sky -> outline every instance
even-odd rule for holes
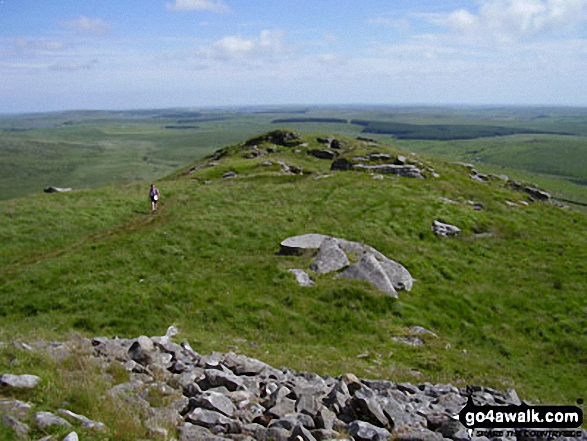
[[[587,0],[161,0],[0,0],[0,113],[9,113],[80,109],[108,109],[272,105],[550,105],[587,106]]]

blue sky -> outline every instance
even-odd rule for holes
[[[344,0],[83,0],[0,0],[0,113],[74,109],[111,109],[298,104],[392,104],[569,105],[587,106],[587,0],[374,0],[366,1]]]

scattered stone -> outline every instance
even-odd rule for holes
[[[225,179],[229,179],[238,177],[236,176],[238,175],[234,172],[230,171],[223,174],[222,178]]]
[[[524,186],[524,191],[529,194],[532,198],[543,201],[550,201],[551,197],[551,194],[535,187],[530,186],[526,186],[525,188]]]
[[[25,419],[30,413],[33,407],[29,404],[18,400],[9,400],[7,401],[0,401],[0,415],[4,414],[12,416],[18,419]]]
[[[449,198],[443,197],[439,197],[438,200],[447,203],[452,204],[456,204],[459,202],[457,201]]]
[[[21,375],[5,374],[0,377],[0,387],[4,387],[18,389],[30,389],[35,388],[39,384],[40,380],[39,376],[24,374],[26,375]]]
[[[83,428],[101,431],[106,430],[106,426],[103,423],[94,421],[82,415],[77,414],[68,410],[63,409],[59,409],[58,412],[63,415],[68,417],[76,422],[81,423]]]
[[[263,162],[259,165],[266,167],[269,166],[271,166],[274,164],[271,161],[268,160]]]
[[[334,159],[337,155],[337,153],[331,150],[312,150],[307,153],[319,159],[325,159],[330,160]]]
[[[379,174],[373,176],[373,180],[383,180],[384,178],[384,176]]]
[[[38,426],[41,430],[45,430],[50,427],[54,426],[71,427],[71,425],[68,421],[49,412],[37,412],[35,415],[35,420]]]
[[[410,337],[393,337],[392,340],[416,347],[424,346],[424,342],[421,338],[412,336]]]
[[[300,286],[305,287],[311,287],[317,285],[304,270],[300,269],[290,269],[289,272],[294,274],[296,280]]]
[[[432,229],[435,235],[441,237],[455,236],[461,231],[458,227],[435,220],[433,224]]]
[[[62,441],[79,441],[79,438],[76,432],[72,432],[68,434]]]
[[[336,139],[333,139],[330,145],[332,149],[342,149],[344,146],[344,144],[340,141]]]
[[[21,422],[17,419],[11,415],[5,414],[2,418],[2,422],[4,426],[12,430],[12,431],[17,438],[26,438],[30,430],[29,426]]]
[[[405,156],[399,155],[396,159],[394,163],[397,165],[405,165],[407,161],[407,158]]]
[[[364,137],[360,137],[360,136],[356,138],[357,140],[365,142],[369,144],[372,144],[377,145],[378,143],[378,141],[374,139]]]
[[[437,338],[437,335],[433,332],[423,327],[419,326],[412,326],[409,331],[410,331],[410,334],[415,335],[428,335]]]
[[[44,190],[45,193],[53,193],[68,192],[72,190],[72,188],[68,188],[52,187],[48,187],[44,188]]]
[[[353,164],[345,158],[337,158],[331,165],[330,170],[333,171],[345,171],[350,170],[353,168]]]

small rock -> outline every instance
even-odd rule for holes
[[[153,362],[153,356],[155,352],[155,347],[152,340],[148,337],[144,336],[140,336],[131,346],[128,350],[128,354],[131,359],[136,362],[144,366],[147,366]]]
[[[197,408],[185,416],[186,421],[191,423],[205,427],[210,429],[216,426],[228,426],[232,421],[231,419],[222,414],[218,412],[213,411],[200,408]]]
[[[427,329],[420,326],[412,326],[409,331],[410,331],[410,334],[415,335],[428,335],[432,336],[436,338],[437,336],[435,333]]]
[[[456,226],[440,222],[435,220],[433,224],[432,229],[435,235],[441,237],[445,237],[457,235],[461,230]]]
[[[5,374],[0,377],[0,386],[13,388],[18,389],[30,389],[34,388],[39,384],[40,380],[39,376],[24,374],[26,375],[21,375]]]
[[[47,187],[43,189],[45,193],[53,193],[68,192],[72,190],[71,188],[50,187]]]
[[[79,441],[79,438],[76,432],[72,432],[68,434],[62,441]]]
[[[311,287],[316,285],[316,284],[310,277],[306,272],[300,269],[290,269],[289,272],[294,274],[299,285],[303,287]]]
[[[58,412],[63,415],[68,417],[82,424],[82,427],[89,429],[97,430],[101,431],[106,430],[106,426],[103,423],[94,421],[82,415],[77,414],[68,410],[63,409],[59,409]]]
[[[237,174],[234,172],[225,172],[222,177],[223,179],[227,179],[236,178]]]
[[[27,417],[31,411],[33,407],[29,404],[18,400],[11,400],[7,401],[0,401],[0,414],[6,414],[14,417],[18,419],[23,419]]]
[[[17,438],[23,438],[27,436],[30,430],[29,426],[21,422],[13,416],[7,414],[2,416],[2,421],[3,425],[11,429],[14,434],[15,434]]]
[[[348,433],[352,436],[355,441],[387,441],[391,438],[391,433],[386,429],[377,427],[369,423],[362,421],[352,421],[347,427]]]
[[[424,346],[424,342],[421,338],[417,337],[393,337],[392,340],[394,341],[403,343],[408,345],[411,346],[417,347]]]
[[[64,419],[53,414],[49,412],[37,412],[35,415],[35,420],[38,426],[41,430],[45,430],[50,427],[53,426],[71,427],[71,424]]]
[[[307,153],[319,159],[325,159],[330,160],[334,159],[337,155],[337,153],[331,150],[312,150]]]

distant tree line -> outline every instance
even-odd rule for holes
[[[471,139],[485,137],[505,136],[517,134],[540,133],[547,133],[529,129],[498,126],[474,125],[452,125],[448,124],[430,125],[418,125],[414,124],[380,121],[358,120],[351,120],[351,124],[364,126],[363,133],[387,134],[392,135],[399,139],[451,140],[464,139]]]
[[[309,117],[307,118],[291,118],[275,119],[270,122],[276,124],[291,123],[335,123],[348,124],[348,119],[332,118],[315,118]]]

